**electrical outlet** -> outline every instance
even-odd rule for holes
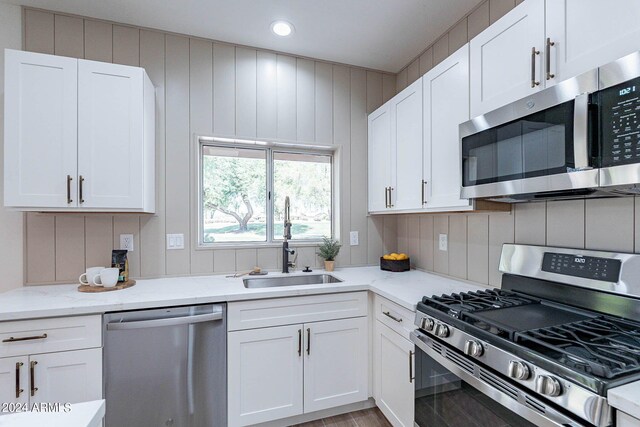
[[[184,234],[168,234],[166,235],[167,243],[167,250],[175,250],[184,249]]]
[[[358,246],[359,244],[359,232],[357,231],[351,231],[350,234],[350,245],[353,246]]]
[[[126,250],[130,252],[134,252],[134,238],[133,234],[120,234],[120,249],[122,250]]]
[[[448,251],[448,235],[446,234],[439,234],[439,250],[442,251]]]

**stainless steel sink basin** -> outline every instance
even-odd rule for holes
[[[327,274],[309,274],[307,275],[301,275],[281,277],[283,276],[275,277],[247,278],[243,279],[245,288],[260,288],[273,287],[290,286],[309,285],[329,283],[338,283],[343,281],[334,276]]]

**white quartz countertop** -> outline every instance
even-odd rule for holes
[[[425,295],[441,294],[476,290],[484,287],[463,281],[415,270],[399,273],[381,271],[378,267],[354,267],[337,269],[331,274],[343,280],[343,283],[246,289],[241,278],[228,278],[223,275],[196,277],[180,277],[140,280],[132,288],[102,293],[81,293],[77,291],[78,284],[62,285],[31,286],[0,293],[0,321],[34,318],[88,314],[167,306],[197,304],[317,294],[370,290],[415,312],[416,303]],[[269,273],[267,277],[281,277],[283,273]],[[290,275],[302,275],[310,273],[295,272]],[[313,273],[322,273],[320,269]]]
[[[98,427],[102,425],[102,420],[105,413],[105,400],[97,400],[93,401],[73,404],[65,411],[60,408],[54,411],[50,410],[42,409],[11,414],[0,416],[0,427],[40,427],[44,426],[49,427]]]
[[[640,381],[636,381],[622,386],[611,389],[608,391],[607,398],[609,404],[618,410],[627,414],[635,418],[640,419]]]

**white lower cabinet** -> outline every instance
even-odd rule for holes
[[[254,329],[234,330],[228,332],[228,426],[243,426],[276,420],[367,400],[368,396],[368,332],[367,317],[361,316],[352,318],[311,322]],[[253,302],[230,303],[229,325],[237,325],[236,313],[243,313]],[[305,303],[310,303],[306,297],[291,298],[290,305],[295,306],[304,298]],[[282,298],[272,301],[274,307],[282,304]],[[356,297],[360,293],[351,293]],[[327,296],[318,296],[321,300]]]
[[[374,396],[378,407],[393,426],[400,426],[413,427],[414,423],[414,344],[376,319],[374,330]]]

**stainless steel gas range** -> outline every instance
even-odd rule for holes
[[[471,425],[481,417],[485,425],[593,426],[602,427],[615,425],[615,413],[605,400],[608,389],[640,379],[640,255],[573,249],[508,244],[503,246],[500,264],[503,275],[501,288],[423,298],[418,305],[415,323],[418,328],[411,337],[416,346],[416,366],[422,370],[418,375],[425,387],[416,391],[416,424],[421,427]]]

